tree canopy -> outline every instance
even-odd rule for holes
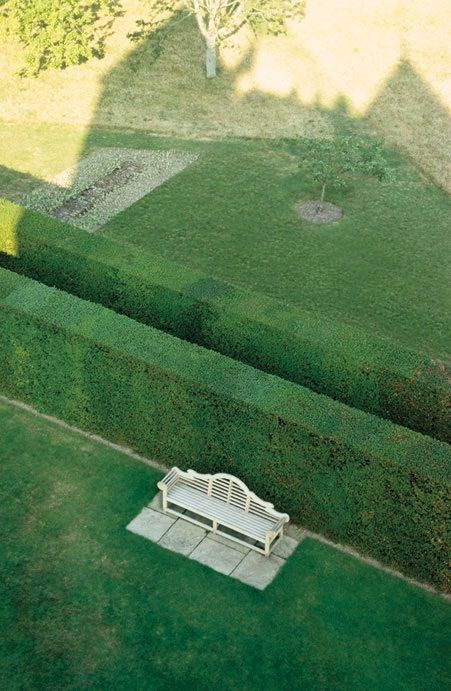
[[[299,159],[299,168],[302,175],[318,183],[321,187],[321,203],[324,199],[326,187],[342,188],[347,186],[352,175],[358,173],[375,177],[379,180],[391,180],[392,172],[383,154],[383,144],[380,140],[366,141],[350,136],[338,136],[333,139],[308,139],[300,140],[296,147],[296,152]]]
[[[114,19],[121,10],[123,0],[0,0],[0,18],[3,31],[17,39],[24,49],[25,64],[21,71],[22,75],[36,75],[47,68],[62,68],[104,55],[106,37]],[[137,30],[129,35],[133,41],[149,36],[160,47],[161,41],[180,19],[193,16],[205,44],[207,77],[215,77],[217,72],[217,51],[221,43],[246,25],[257,34],[263,32],[275,35],[286,32],[287,20],[298,18],[303,15],[304,0],[147,0],[147,17],[137,22]]]
[[[25,65],[21,71],[22,75],[35,75],[48,68],[64,68],[70,65],[77,64],[95,56],[102,57],[104,53],[105,38],[113,20],[119,11],[121,4],[120,0],[96,0],[92,3],[87,0],[0,0],[0,10],[1,24],[4,31],[18,40],[24,49]]]

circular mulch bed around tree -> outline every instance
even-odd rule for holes
[[[312,200],[300,204],[297,209],[300,217],[313,223],[320,224],[325,224],[335,222],[342,218],[343,213],[341,208],[331,203]]]

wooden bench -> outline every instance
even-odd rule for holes
[[[165,513],[173,514],[230,539],[245,545],[267,556],[283,534],[284,525],[289,522],[289,516],[274,510],[273,504],[263,501],[250,491],[243,482],[231,475],[223,473],[213,474],[200,474],[192,470],[183,471],[175,467],[157,484],[162,493],[162,506]]]

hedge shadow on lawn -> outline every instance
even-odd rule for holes
[[[248,291],[236,289],[226,283],[175,265],[162,258],[145,256],[142,260],[130,246],[122,248],[111,240],[111,251],[106,243],[93,245],[75,231],[71,239],[61,224],[52,226],[45,219],[26,212],[19,222],[11,220],[10,209],[1,207],[0,238],[14,234],[15,254],[0,255],[0,264],[123,313],[133,318],[311,388],[350,405],[443,440],[450,440],[449,391],[449,364],[398,344],[296,307],[285,305]],[[81,158],[99,144],[95,125],[102,123],[102,112],[127,98],[131,115],[134,111],[134,99],[139,97],[136,75],[151,60],[162,60],[170,44],[160,43],[158,38],[142,42],[106,75]],[[404,59],[385,85],[372,107],[379,120],[383,120],[380,104],[384,103],[384,93],[397,90],[400,82],[401,119],[409,132],[410,88],[413,83],[422,97],[417,107],[443,121],[443,110],[432,92],[408,62]],[[330,110],[298,103],[299,113],[322,113],[337,132],[350,133],[359,123],[350,113],[343,98]],[[251,46],[240,64],[220,76],[230,87],[255,61],[255,47]],[[243,97],[253,102],[256,112],[259,105],[279,98],[256,92]],[[229,293],[227,298],[211,294],[208,282]],[[165,272],[175,280],[164,281]],[[148,277],[145,264],[151,267]]]

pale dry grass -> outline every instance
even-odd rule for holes
[[[60,72],[50,71],[35,79],[20,80],[13,74],[20,62],[17,51],[11,44],[0,57],[0,117],[8,121],[80,124],[87,132],[91,125],[141,129],[160,134],[188,137],[261,136],[330,136],[334,130],[334,117],[338,104],[354,118],[365,118],[392,143],[404,150],[417,166],[445,188],[451,189],[448,161],[451,146],[449,125],[451,44],[447,20],[451,10],[451,0],[367,0],[308,0],[306,17],[300,24],[291,26],[288,37],[260,39],[257,43],[242,33],[222,52],[224,74],[213,82],[206,82],[203,73],[203,47],[193,25],[182,25],[171,38],[162,56],[152,64],[149,46],[134,47],[125,36],[145,7],[139,0],[125,0],[126,15],[118,21],[106,58]],[[74,162],[84,142],[82,137],[73,152]]]
[[[252,65],[237,80],[237,89],[243,95],[262,93],[283,99],[289,98],[304,106],[315,106],[332,111],[342,101],[350,115],[359,118],[365,117],[392,144],[402,149],[416,165],[439,184],[451,191],[450,159],[451,147],[450,113],[451,109],[451,38],[448,18],[451,14],[451,3],[447,0],[382,0],[378,2],[355,0],[310,0],[304,21],[292,27],[287,38],[265,38],[255,49]]]

